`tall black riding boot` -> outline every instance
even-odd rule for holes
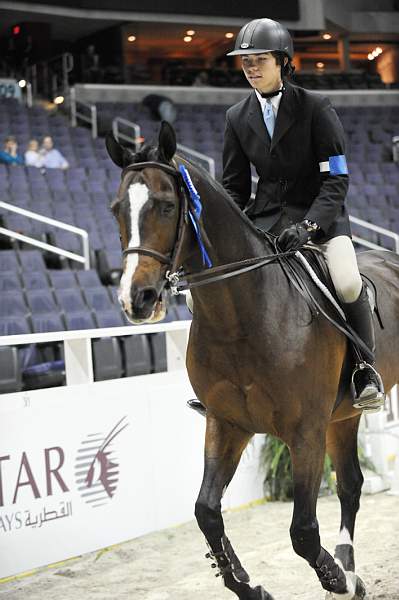
[[[384,404],[385,398],[381,377],[375,369],[374,364],[375,360],[370,364],[366,362],[356,366],[353,378],[355,392],[354,397],[354,406],[371,412],[379,409]],[[349,324],[351,326],[374,355],[375,351],[375,339],[373,317],[368,297],[367,289],[364,284],[359,297],[355,302],[349,303],[343,303],[343,308]]]

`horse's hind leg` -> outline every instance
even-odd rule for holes
[[[335,550],[335,559],[344,569],[347,577],[351,577],[355,583],[356,589],[355,600],[365,597],[365,588],[361,580],[355,576],[355,565],[353,544],[356,515],[358,511],[363,478],[358,459],[357,436],[360,417],[350,419],[330,424],[327,433],[327,450],[333,462],[337,476],[337,491],[341,505],[341,520],[339,540]]]
[[[291,440],[290,447],[293,468],[294,490],[294,513],[290,530],[293,546],[296,553],[306,559],[315,571],[323,588],[332,593],[334,597],[344,600],[356,600],[356,582],[346,574],[341,566],[320,544],[319,529],[316,514],[316,506],[323,468],[325,452],[325,430],[301,431],[299,427],[295,433],[295,438]]]
[[[234,475],[242,453],[252,435],[233,425],[218,420],[208,414],[205,447],[205,465],[203,481],[195,509],[195,513],[199,526],[206,538],[210,551],[207,556],[214,561],[213,566],[218,567],[218,571],[223,577],[225,586],[232,591],[242,600],[274,600],[262,587],[251,588],[249,584],[249,576],[241,565],[224,531],[224,525],[221,512],[221,499],[224,491]]]

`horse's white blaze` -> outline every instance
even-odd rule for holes
[[[353,541],[351,538],[349,531],[345,527],[340,530],[340,532],[337,546],[338,545],[352,545],[353,547]]]
[[[141,183],[135,183],[130,186],[128,191],[130,204],[130,222],[131,236],[128,244],[128,248],[134,247],[140,245],[139,216],[143,207],[148,200],[149,191],[146,185]],[[119,292],[119,299],[123,306],[124,310],[131,313],[131,285],[139,260],[139,255],[135,253],[127,254],[125,268],[121,278]]]

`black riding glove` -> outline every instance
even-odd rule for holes
[[[293,251],[298,249],[307,243],[311,238],[311,234],[303,223],[292,224],[289,228],[284,229],[278,238],[277,243],[278,246],[281,251]]]

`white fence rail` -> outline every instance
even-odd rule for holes
[[[141,131],[140,126],[136,123],[118,116],[113,119],[112,124],[112,129],[114,136],[118,141],[121,140],[126,141],[129,143],[133,144],[137,151],[140,145]],[[127,129],[129,133],[124,132],[122,129],[126,130]],[[130,134],[133,132],[133,135]]]
[[[52,245],[46,243],[36,239],[8,229],[0,227],[0,233],[8,237],[18,240],[45,250],[65,257],[83,264],[86,271],[90,268],[90,253],[88,232],[85,230],[25,209],[13,205],[0,200],[0,208],[13,212],[34,220],[62,229],[80,236],[82,239],[83,254],[79,255]]]

